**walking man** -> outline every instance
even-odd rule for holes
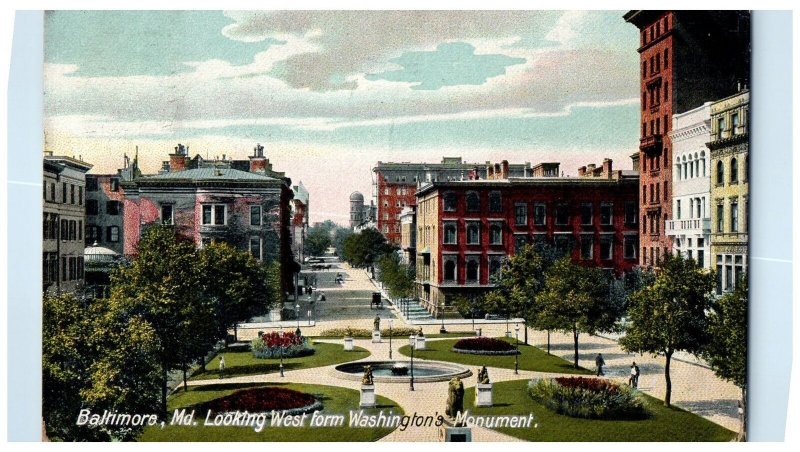
[[[631,366],[630,371],[629,385],[633,388],[636,389],[638,388],[638,378],[640,373],[639,368],[634,361]]]
[[[604,364],[605,366],[605,362],[601,353],[598,353],[598,354],[595,359],[595,361],[597,369],[597,376],[602,376],[604,375],[603,368]]]

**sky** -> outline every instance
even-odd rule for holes
[[[617,169],[631,169],[630,155],[638,150],[638,30],[622,20],[623,11],[157,11],[53,11],[45,16],[45,149],[57,155],[72,155],[94,164],[93,173],[113,173],[138,146],[141,169],[154,174],[178,142],[190,146],[190,155],[247,157],[260,142],[274,169],[305,185],[310,194],[311,221],[348,222],[349,194],[355,190],[372,197],[372,167],[379,161],[440,161],[443,156],[460,156],[470,162],[509,160],[513,163],[559,161],[565,174],[576,174],[579,166],[612,158]]]

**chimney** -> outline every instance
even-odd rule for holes
[[[489,163],[487,161],[487,179],[491,180],[494,179],[494,173],[493,166]]]
[[[613,163],[612,159],[606,158],[603,161],[603,175],[608,178],[612,178],[613,165],[611,164]]]
[[[595,176],[594,172],[596,168],[596,165],[594,164],[590,164],[586,166],[586,174],[591,177],[593,177]]]
[[[509,176],[509,164],[508,160],[504,160],[501,162],[502,168],[502,179],[507,179]]]
[[[583,166],[578,169],[578,176],[580,177],[584,177],[586,174],[586,170],[587,170],[586,166]]]
[[[250,166],[249,171],[256,173],[265,173],[268,166],[268,160],[265,158],[263,152],[264,148],[259,142],[254,148],[254,155],[250,157]]]

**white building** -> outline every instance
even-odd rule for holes
[[[673,115],[673,128],[670,134],[673,146],[673,188],[672,193],[673,219],[666,221],[665,230],[667,235],[672,237],[673,251],[685,257],[696,260],[701,267],[711,269],[710,254],[711,214],[709,205],[710,197],[710,154],[706,146],[711,128],[710,102],[699,107],[680,114]]]

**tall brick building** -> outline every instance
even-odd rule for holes
[[[373,182],[377,204],[377,227],[387,238],[390,243],[401,245],[401,228],[400,215],[405,207],[414,205],[418,184],[433,182],[465,180],[470,178],[470,175],[479,174],[482,179],[490,173],[505,171],[509,177],[524,177],[532,175],[531,163],[519,164],[508,164],[507,160],[500,164],[491,165],[488,161],[484,164],[462,162],[461,157],[444,157],[440,163],[380,162],[373,168],[374,177]]]
[[[747,82],[749,78],[750,46],[749,13],[742,11],[655,11],[633,10],[624,15],[624,19],[640,29],[641,101],[641,133],[639,159],[640,178],[641,236],[641,265],[656,266],[660,260],[673,246],[665,231],[667,222],[673,218],[672,205],[672,145],[669,133],[672,129],[671,119],[673,114],[679,114],[701,106],[704,102],[725,97],[736,92],[738,84]]]

